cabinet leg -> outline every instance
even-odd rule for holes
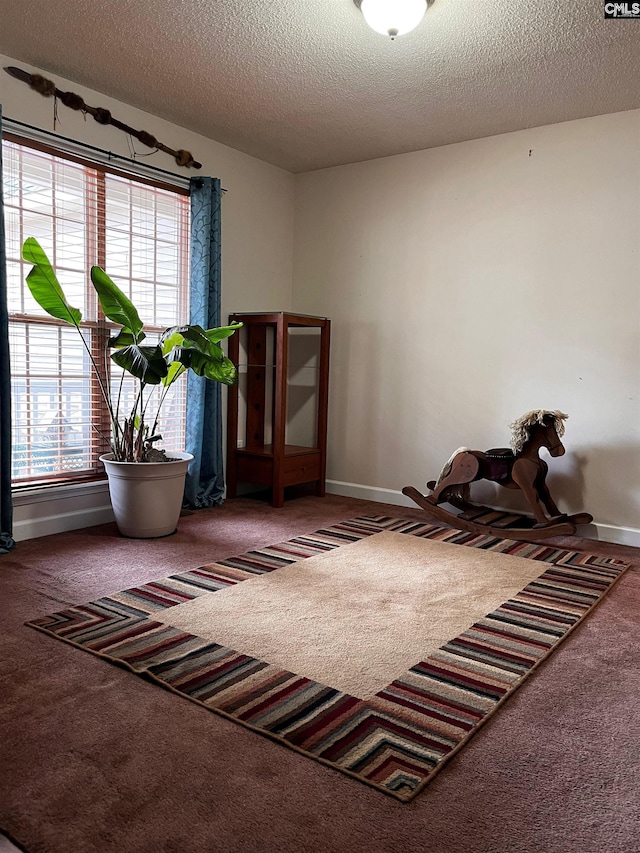
[[[276,508],[282,508],[284,505],[284,488],[278,488],[274,487],[272,490],[272,506]]]

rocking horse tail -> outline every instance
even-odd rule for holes
[[[429,482],[428,487],[432,489],[436,488],[451,471],[454,460],[460,453],[468,451],[470,448],[462,446],[455,451],[453,453],[444,465],[439,475],[437,480],[433,486]]]
[[[467,483],[463,484],[459,484],[456,486],[451,486],[445,491],[448,498],[452,498],[457,501],[466,503],[470,502],[471,495],[470,484]],[[435,479],[427,482],[427,488],[433,492],[437,485]]]
[[[459,447],[451,456],[444,465],[438,477],[437,481],[428,481],[427,488],[434,492],[439,487],[442,482],[451,472],[455,460],[459,454],[466,452],[470,449],[466,447]],[[470,499],[470,487],[469,483],[450,484],[446,489],[446,494],[460,501],[464,501],[468,502]]]
[[[442,494],[446,495],[447,500],[455,506],[458,503],[469,503],[471,497],[470,492],[471,492],[469,483],[465,483],[450,487]]]

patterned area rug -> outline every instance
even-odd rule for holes
[[[623,562],[584,553],[457,531],[385,516],[362,517],[269,547],[184,572],[31,621],[28,625],[130,669],[203,706],[406,802],[412,799],[594,607],[627,568]],[[234,594],[250,590],[263,596],[268,613],[272,594],[281,586],[285,600],[304,597],[305,586],[294,573],[297,568],[326,568],[321,555],[354,556],[363,540],[389,542],[389,534],[401,534],[428,542],[446,543],[456,563],[482,556],[467,549],[512,557],[534,562],[531,580],[518,582],[485,613],[468,618],[467,601],[454,601],[455,582],[430,596],[442,601],[440,609],[459,613],[454,637],[446,633],[451,622],[443,621],[444,639],[415,639],[420,620],[409,632],[409,662],[387,653],[390,633],[373,653],[370,667],[362,650],[349,654],[330,644],[331,632],[340,632],[339,623],[322,628],[312,610],[282,615],[277,628],[287,641],[297,627],[312,628],[317,661],[298,660],[288,647],[269,646],[268,628],[261,629],[258,608],[245,614],[248,633],[235,633],[237,618],[228,618]],[[429,598],[429,589],[414,578],[403,594],[412,600]],[[383,591],[367,636],[374,637],[377,611],[389,610],[392,629],[395,602],[388,603]],[[392,583],[403,584],[402,571]],[[327,574],[323,594],[332,582]],[[262,658],[255,650],[270,649]],[[237,586],[253,578],[254,585]]]

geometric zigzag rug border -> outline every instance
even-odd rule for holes
[[[128,670],[219,715],[343,773],[405,803],[416,796],[595,608],[628,568],[627,563],[586,553],[476,534],[385,516],[365,516],[140,586],[24,623],[34,628]],[[546,564],[540,575],[513,597],[413,667],[366,702],[177,629],[151,618],[166,608],[369,536],[384,530],[523,557]]]

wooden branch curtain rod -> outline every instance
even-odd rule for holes
[[[45,97],[53,97],[60,100],[66,107],[89,114],[101,125],[111,125],[132,136],[148,147],[160,150],[171,155],[179,166],[198,169],[202,168],[202,164],[194,160],[193,155],[188,151],[183,149],[175,150],[161,143],[152,135],[145,131],[138,131],[114,118],[109,110],[90,106],[85,103],[82,97],[72,92],[66,92],[58,89],[54,82],[38,74],[32,74],[13,66],[3,68],[11,76],[25,83]]]

